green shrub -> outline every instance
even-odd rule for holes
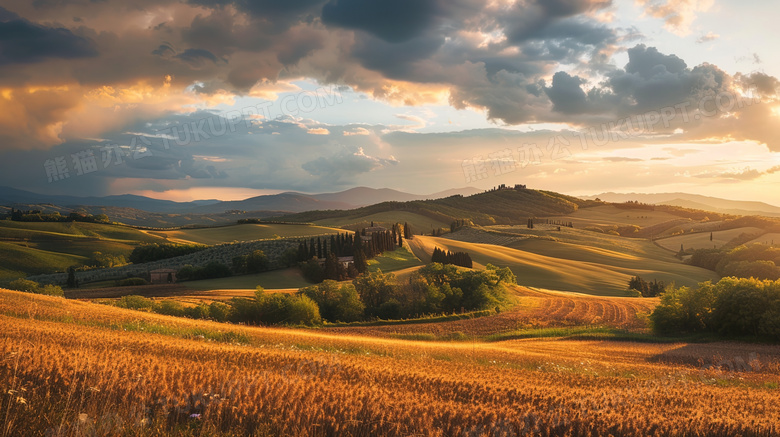
[[[140,310],[153,310],[155,307],[155,303],[153,300],[137,295],[127,295],[129,296],[124,296],[118,299],[115,304],[117,307],[129,309]]]
[[[9,289],[14,290],[31,293],[38,294],[63,297],[64,296],[64,292],[61,287],[49,284],[42,286],[37,282],[25,279],[19,279],[12,281],[9,285]]]
[[[231,306],[224,303],[215,301],[210,304],[208,308],[209,313],[209,318],[216,321],[221,322],[226,322],[230,318],[232,310]]]
[[[325,280],[322,283],[300,289],[299,293],[311,299],[318,305],[321,316],[326,320],[333,322],[349,322],[361,320],[364,316],[365,306],[361,300],[353,284],[344,284],[340,286],[338,282],[331,280]]]
[[[181,303],[170,300],[163,300],[157,304],[153,307],[153,311],[160,314],[181,317],[187,316],[187,311]]]
[[[715,303],[715,290],[711,282],[704,282],[694,289],[686,287],[676,288],[671,287],[661,295],[661,302],[649,317],[655,331],[662,334],[675,334],[691,332],[700,332],[711,330],[713,326],[712,319]]]
[[[18,279],[13,281],[9,285],[9,289],[31,293],[36,293],[39,288],[39,284],[34,281],[23,279]]]
[[[185,316],[190,318],[197,319],[206,319],[210,318],[210,307],[203,303],[199,304],[199,305],[191,307],[185,307]]]

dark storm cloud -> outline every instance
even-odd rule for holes
[[[544,9],[550,16],[569,16],[587,12],[593,10],[606,8],[612,4],[612,0],[537,0],[536,3]]]
[[[565,72],[558,72],[553,77],[552,86],[544,90],[553,103],[553,110],[566,114],[576,114],[584,112],[587,108],[587,96],[580,86],[587,81],[583,79],[575,76],[574,77]]]
[[[203,49],[197,49],[189,48],[180,53],[174,56],[176,58],[188,63],[192,65],[199,65],[205,60],[210,61],[216,65],[219,61],[219,60],[214,54],[207,50]]]
[[[397,43],[408,41],[429,31],[435,23],[437,16],[442,13],[442,2],[438,0],[330,0],[322,9],[322,19],[324,23],[345,28],[365,31],[388,42]]]
[[[281,32],[297,22],[302,21],[311,21],[318,15],[320,7],[326,0],[211,0],[188,0],[190,4],[198,5],[213,8],[221,8],[227,5],[233,5],[237,9],[263,21],[268,29],[275,33]]]
[[[443,79],[442,77],[434,77],[421,71],[415,66],[416,62],[428,59],[444,44],[444,38],[437,35],[425,35],[400,43],[389,43],[379,38],[367,37],[360,40],[356,45],[353,54],[366,68],[373,70],[380,71],[390,78],[403,80],[412,79],[417,81],[426,82]]]
[[[0,65],[19,63],[33,63],[42,61],[48,58],[71,59],[97,56],[97,52],[92,41],[76,35],[67,29],[43,26],[28,21],[5,9],[0,6]]]

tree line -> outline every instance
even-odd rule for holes
[[[445,251],[435,246],[432,256],[431,262],[445,264],[450,264],[463,267],[472,268],[473,264],[471,257],[467,252],[450,252],[449,250]]]
[[[743,278],[753,277],[764,280],[780,280],[780,248],[759,244],[754,244],[747,246],[743,245],[730,249],[725,248],[717,249],[695,249],[687,262],[692,265],[715,271],[722,277],[731,276]]]
[[[262,325],[316,325],[326,322],[350,322],[381,319],[413,318],[427,315],[490,309],[500,305],[505,298],[503,284],[516,284],[516,278],[508,268],[499,268],[489,265],[484,271],[460,270],[453,266],[433,263],[421,269],[407,281],[399,283],[393,274],[385,274],[380,271],[365,274],[348,283],[340,283],[330,280],[301,289],[295,294],[267,293],[259,286],[254,298],[234,298],[226,302],[216,302],[188,308],[174,301],[157,302],[140,296],[126,296],[113,303],[120,307],[186,317]]]
[[[207,249],[208,246],[200,244],[185,244],[163,243],[146,243],[135,247],[129,256],[129,261],[134,264],[138,264],[176,257],[186,255]]]
[[[661,295],[665,291],[666,287],[665,283],[656,279],[650,282],[646,281],[639,276],[634,276],[629,281],[628,286],[629,290],[635,290],[643,297],[655,297]]]
[[[373,221],[370,228],[364,228],[353,233],[341,233],[325,237],[318,237],[300,242],[296,254],[298,263],[305,278],[311,282],[318,283],[328,279],[338,281],[355,278],[368,270],[368,261],[386,251],[393,251],[397,247],[403,245],[403,240],[407,235],[411,236],[411,229],[407,223],[402,226],[396,223],[389,229],[383,231],[375,229]],[[352,262],[339,260],[340,257],[352,257]]]
[[[27,222],[82,222],[107,224],[112,223],[106,214],[100,214],[94,215],[72,212],[67,215],[62,215],[57,211],[50,213],[44,213],[40,210],[20,210],[12,207],[10,212],[2,216],[2,219],[14,221]]]

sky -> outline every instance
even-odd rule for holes
[[[488,188],[515,183],[579,196],[608,192],[687,192],[740,200],[757,200],[780,205],[780,58],[773,55],[780,31],[774,21],[780,14],[780,2],[749,0],[247,0],[4,0],[0,6],[0,185],[42,193],[82,196],[133,194],[180,201],[215,198],[229,200],[287,191],[334,192],[361,185],[425,194],[461,187]]]

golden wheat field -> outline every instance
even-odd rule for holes
[[[770,345],[719,343],[697,344],[659,344],[548,338],[489,342],[425,342],[363,336],[358,333],[250,327],[191,320],[130,311],[91,303],[0,290],[0,436],[191,435],[374,436],[512,436],[775,435],[780,432],[779,400],[780,350]]]

